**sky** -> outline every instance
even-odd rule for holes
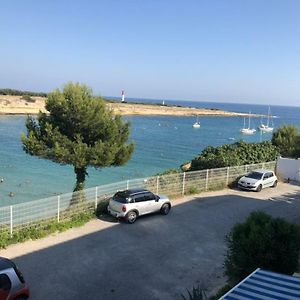
[[[9,88],[48,92],[61,87],[69,81],[84,83],[91,87],[95,94],[106,96],[119,96],[123,88],[127,97],[138,98],[170,99],[220,102],[253,103],[300,106],[300,1],[296,0],[156,0],[65,0],[37,1],[29,0],[0,0],[1,15],[0,22],[0,88]]]

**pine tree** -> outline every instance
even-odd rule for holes
[[[58,89],[49,94],[45,104],[45,107],[48,113],[39,113],[36,119],[29,116],[26,122],[27,134],[22,136],[23,149],[29,154],[50,160],[63,165],[69,164],[74,166],[74,171],[76,175],[76,183],[74,191],[79,191],[84,189],[85,178],[87,174],[87,167],[91,166],[97,168],[124,165],[130,158],[134,150],[134,143],[128,143],[130,131],[130,124],[122,120],[121,116],[115,115],[108,108],[103,100],[99,97],[94,97],[90,88],[84,85],[69,83],[64,86],[63,91]]]

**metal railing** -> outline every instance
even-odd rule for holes
[[[216,190],[224,188],[234,181],[240,176],[252,170],[262,168],[275,170],[276,161],[257,164],[222,168],[171,174],[124,181],[113,183],[86,189],[80,192],[63,194],[38,200],[8,206],[0,208],[0,232],[6,232],[12,236],[15,231],[31,226],[38,227],[51,221],[59,222],[70,219],[78,214],[83,213],[94,212],[100,203],[108,200],[116,191],[132,188],[146,188],[158,194],[164,194],[170,197],[192,194],[210,190]]]

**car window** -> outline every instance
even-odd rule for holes
[[[9,275],[4,274],[0,274],[0,289],[8,291],[11,289],[11,281],[8,276]]]
[[[273,175],[273,173],[269,172],[265,174],[263,178],[263,179],[267,179],[272,177]]]
[[[155,198],[154,194],[153,194],[149,192],[150,193],[147,193],[144,195],[145,199],[145,201],[148,201],[156,199]]]
[[[250,174],[245,175],[246,178],[250,178],[260,180],[262,178],[263,174],[263,173],[253,171],[253,172],[248,173]]]
[[[134,199],[136,203],[138,202],[142,202],[145,201],[145,196],[144,198],[145,194],[143,193],[141,194],[136,195],[135,194]]]
[[[123,192],[118,192],[113,196],[113,200],[117,202],[122,203],[124,204],[128,202],[128,197],[129,195],[127,193]]]

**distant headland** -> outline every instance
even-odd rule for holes
[[[130,103],[132,102],[124,103],[113,101],[107,101],[107,105],[116,113],[121,115],[160,116],[216,116],[224,117],[243,116],[247,116],[249,114],[226,111],[215,109],[188,107],[172,105],[156,104]],[[0,114],[9,115],[33,115],[38,114],[39,111],[46,112],[45,106],[46,94],[42,93],[25,92],[14,90],[2,89],[4,90],[0,90]]]

